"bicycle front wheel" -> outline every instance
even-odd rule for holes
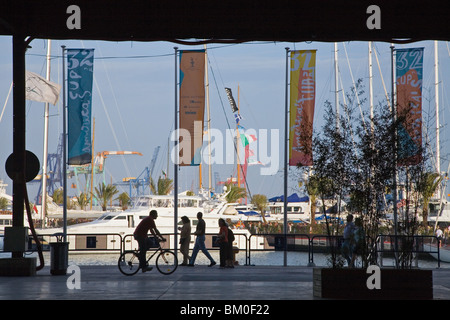
[[[129,276],[136,274],[139,270],[140,268],[138,255],[133,251],[126,251],[119,257],[118,264],[119,269],[122,274]]]
[[[168,250],[163,250],[158,256],[156,260],[156,266],[159,272],[163,274],[168,275],[172,273],[176,270],[178,265],[178,261],[177,258],[173,252]]]

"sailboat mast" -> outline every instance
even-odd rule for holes
[[[95,133],[95,116],[93,119],[93,135],[92,142],[91,167],[91,171],[90,190],[90,210],[92,210],[92,202],[94,197],[93,193],[94,187],[93,188],[94,172],[94,164],[95,166],[94,159],[94,151]]]
[[[47,193],[47,173],[48,151],[48,137],[49,115],[49,103],[46,101],[44,109],[44,132],[43,155],[43,162],[42,185],[41,210],[40,219],[43,227],[44,225],[45,213],[46,209]],[[46,59],[47,61],[46,80],[50,82],[51,60],[51,41],[52,40],[48,39],[47,54]]]
[[[372,58],[372,43],[373,42],[369,41],[368,46],[368,50],[369,50],[368,54],[369,64],[369,99],[370,111],[371,127],[373,133],[373,122],[374,112],[373,107],[374,109],[373,102],[373,77]]]
[[[438,42],[434,40],[435,62],[434,68],[435,76],[435,101],[436,123],[436,170],[439,175],[441,171],[440,168],[440,133],[439,110],[439,86],[438,63]],[[440,195],[441,189],[439,185],[438,190],[438,198],[440,198]]]
[[[210,109],[209,90],[208,68],[208,63],[207,48],[205,43],[204,47],[205,51],[205,72],[206,92],[206,96],[207,118],[208,140],[209,141],[208,148],[208,191],[211,192],[212,190],[212,176],[211,169],[212,171],[211,162],[211,125],[210,127],[211,121]]]
[[[334,44],[334,57],[335,77],[335,94],[336,114],[336,122],[338,129],[339,127],[339,99],[338,90],[339,92],[338,85],[338,45],[336,41]]]
[[[237,122],[236,127],[236,143],[237,161],[237,179],[238,187],[240,187],[241,186],[240,181],[240,172],[241,170],[239,152],[239,140],[240,136],[238,128],[239,124],[239,122]],[[240,114],[240,88],[238,84],[238,114]]]

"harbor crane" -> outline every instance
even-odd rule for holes
[[[157,146],[154,150],[154,152],[149,166],[145,168],[137,178],[131,177],[124,178],[122,183],[115,183],[118,184],[122,184],[129,185],[129,193],[130,199],[136,199],[143,195],[147,187],[149,187],[152,175],[158,155],[161,146]]]

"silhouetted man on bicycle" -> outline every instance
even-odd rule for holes
[[[154,236],[157,240],[162,241],[167,241],[160,233],[157,228],[154,220],[157,219],[158,215],[156,210],[151,210],[148,217],[144,218],[139,224],[136,228],[134,232],[134,237],[139,245],[139,261],[142,272],[150,271],[153,268],[146,266],[146,253],[148,248],[147,241],[147,235],[149,230]]]

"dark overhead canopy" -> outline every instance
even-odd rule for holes
[[[211,42],[278,41],[296,42],[301,41],[330,41],[369,40],[391,42],[431,40],[450,40],[450,13],[446,6],[447,1],[427,0],[386,0],[382,1],[352,0],[190,0],[183,1],[165,0],[93,0],[86,1],[74,0],[0,0],[0,34],[28,36],[34,38],[67,39],[84,39],[118,41],[152,41],[161,40],[174,42],[195,39],[206,39]],[[77,5],[80,10],[80,29],[69,29],[66,24],[72,13],[66,9],[71,5]],[[369,29],[366,25],[372,14],[367,12],[370,5],[377,5],[380,10],[380,29]]]

